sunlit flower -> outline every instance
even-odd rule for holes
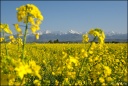
[[[36,33],[35,35],[36,39],[39,39],[39,33]]]
[[[38,80],[34,80],[34,82],[32,82],[36,85],[34,86],[41,86],[40,81]]]
[[[97,37],[98,37],[98,42],[101,44],[103,44],[105,39],[105,35],[103,31],[101,29],[97,28],[93,29],[92,28],[89,32],[89,34],[94,36]]]
[[[36,31],[41,29],[40,28],[40,27],[36,25],[32,25],[30,28],[33,34],[34,32],[34,35]]]
[[[85,43],[83,42],[88,42],[89,40],[88,34],[84,34],[83,37],[82,42]]]
[[[13,24],[15,28],[18,33],[22,34],[22,33],[21,29],[20,29],[18,24]]]
[[[40,19],[42,22],[43,18],[43,17],[40,11],[35,5],[31,4],[25,4],[27,5],[23,5],[18,8],[16,8],[17,12],[17,18],[19,22],[24,21],[25,24],[27,22],[26,19],[27,21],[26,17],[28,16],[28,22],[31,22],[29,23],[34,24],[34,18]]]
[[[32,69],[34,73],[32,74],[36,75],[40,80],[41,78],[41,77],[39,73],[41,67],[38,65],[36,65],[35,61],[30,61],[29,64],[30,68]]]
[[[4,39],[4,37],[0,37],[0,41],[1,43]]]
[[[16,67],[15,70],[20,78],[22,79],[23,78],[25,74],[30,73],[32,72],[28,65],[21,62],[19,63],[19,67]]]
[[[104,83],[105,81],[103,77],[100,77],[99,80],[101,83]]]
[[[8,24],[2,24],[1,22],[0,27],[0,33],[3,29],[3,31],[9,34],[12,34],[12,31],[10,29]]]

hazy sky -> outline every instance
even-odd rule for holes
[[[73,30],[80,32],[89,31],[90,28],[94,28],[98,27],[102,29],[106,32],[110,31],[121,32],[127,32],[127,1],[1,1],[1,22],[4,23],[8,23],[11,29],[12,30],[14,31],[15,30],[12,24],[17,23],[16,14],[16,8],[29,3],[29,4],[33,4],[37,6],[40,10],[42,13],[44,17],[44,20],[41,25],[41,29],[42,31],[46,30],[55,31],[59,31],[66,32],[72,29]],[[23,26],[22,28],[24,29]]]

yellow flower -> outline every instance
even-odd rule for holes
[[[94,61],[97,61],[99,59],[97,55],[94,59]]]
[[[38,30],[40,29],[40,27],[36,25],[32,25],[30,28],[33,34]]]
[[[9,37],[10,40],[14,38],[14,36],[12,35],[10,36]]]
[[[101,29],[97,28],[93,29],[92,28],[89,32],[89,34],[94,35],[92,36],[98,37],[98,40],[100,44],[103,44],[105,39],[105,35],[103,31]]]
[[[104,38],[103,37],[99,37],[98,41],[99,41],[100,44],[103,44],[104,42]]]
[[[0,37],[0,42],[1,42],[5,39],[3,37]]]
[[[35,79],[33,83],[36,85],[34,86],[41,86],[40,81],[36,79],[36,81]]]
[[[89,58],[89,62],[93,62],[92,58]]]
[[[72,64],[70,63],[68,63],[66,64],[68,69],[73,69]]]
[[[75,64],[75,66],[77,66],[79,62],[77,59],[71,56],[69,56],[70,58],[70,62]]]
[[[36,22],[36,25],[40,25],[41,24],[41,20],[38,19],[34,22]]]
[[[21,38],[17,38],[16,41],[17,43],[23,45],[22,39]]]
[[[85,43],[83,42],[88,42],[89,40],[88,34],[84,34],[83,37],[83,38],[82,42]]]
[[[111,77],[107,77],[106,79],[108,82],[112,81],[112,78]]]
[[[13,35],[12,35],[10,36],[9,37],[9,38],[13,44],[15,41],[16,41]]]
[[[93,54],[93,51],[91,50],[89,50],[89,54]]]
[[[31,4],[25,4],[27,5],[23,5],[18,8],[16,8],[17,12],[17,18],[19,22],[24,21],[25,24],[26,22],[26,17],[29,16],[28,22],[31,22],[29,23],[34,24],[33,20],[34,22],[34,18],[40,19],[42,22],[43,18],[42,13],[40,11],[35,5]]]
[[[59,83],[59,81],[57,80],[55,80],[55,85],[58,85]]]
[[[103,77],[100,77],[99,80],[101,83],[105,83],[103,82],[105,81]]]
[[[107,66],[103,66],[103,67],[105,70],[104,69],[105,77],[110,75],[111,73],[111,69]]]
[[[70,82],[68,80],[68,78],[64,78],[65,83],[66,82]]]
[[[52,71],[52,75],[55,75],[54,71],[53,73]]]
[[[89,31],[89,35],[90,33],[91,35],[99,37],[100,33],[99,35],[99,32],[94,29],[92,29]]]
[[[116,62],[119,62],[119,59],[116,59]]]
[[[15,69],[19,77],[22,79],[25,74],[30,73],[32,72],[28,65],[21,62],[19,63],[19,67],[16,67]]]
[[[36,33],[35,35],[36,39],[39,39],[39,33]]]
[[[82,48],[81,51],[83,53],[86,51]]]
[[[33,26],[35,24],[34,17],[33,19],[30,15],[28,18],[28,22],[30,22]]]
[[[33,60],[29,62],[29,65],[32,70],[33,70],[33,74],[36,75],[40,80],[41,78],[41,77],[39,73],[41,67],[38,65],[36,65],[35,60],[34,62]]]
[[[88,57],[88,56],[87,52],[84,52],[84,57]]]
[[[0,31],[3,30],[7,33],[10,34],[12,34],[12,32],[9,28],[9,25],[7,24],[1,24]]]
[[[20,29],[18,24],[13,24],[15,28],[18,33],[22,34],[22,33],[21,29]]]

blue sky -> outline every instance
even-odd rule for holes
[[[8,23],[12,31],[14,32],[15,29],[14,28],[12,24],[17,23],[16,14],[16,8],[29,3],[32,4],[36,5],[40,10],[42,13],[44,17],[44,20],[40,26],[42,31],[48,30],[53,31],[59,31],[66,32],[72,29],[73,30],[80,32],[89,31],[90,28],[94,28],[98,27],[102,29],[106,32],[112,31],[126,33],[127,31],[127,2],[125,1],[1,1],[1,22],[4,23]],[[23,26],[22,28],[24,29]]]

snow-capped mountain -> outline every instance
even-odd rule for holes
[[[108,31],[110,32],[106,32],[104,33],[108,36],[119,35],[124,34],[128,34],[126,33],[117,32],[113,31]]]
[[[45,31],[43,31],[43,34],[50,34],[52,32],[48,30]]]
[[[70,30],[66,33],[69,34],[81,34],[81,32],[79,32],[72,30]]]
[[[54,40],[58,39],[58,40],[63,42],[67,41],[74,42],[81,42],[82,40],[82,35],[86,33],[86,31],[84,32],[78,32],[74,30],[70,30],[66,32],[56,31],[49,31],[51,30],[41,31],[42,30],[38,31],[39,35],[40,35],[40,39],[38,40],[36,40],[34,35],[31,33],[30,35],[30,32],[27,36],[27,42],[48,42],[50,40]],[[105,40],[105,41],[110,42],[114,41],[121,42],[127,42],[128,37],[127,39],[127,33],[123,33],[112,31],[109,32],[105,32],[106,37]],[[90,39],[91,41],[91,38]]]

